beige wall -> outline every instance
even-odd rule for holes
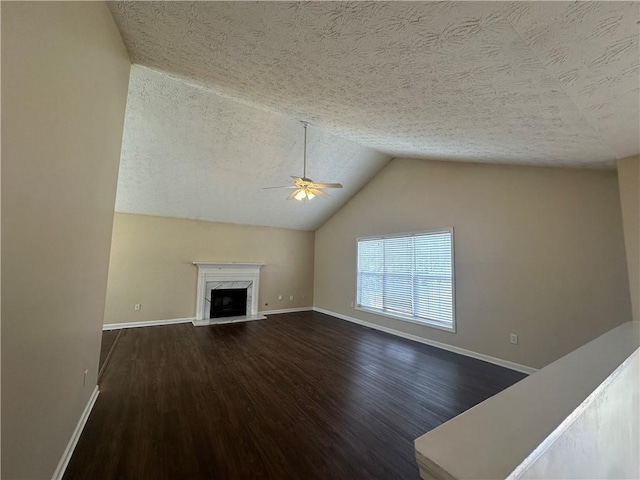
[[[115,217],[104,324],[195,317],[197,269],[191,262],[198,261],[246,262],[264,262],[260,275],[259,311],[312,306],[313,299],[314,233],[278,228],[250,226],[118,213]],[[134,311],[135,303],[141,303],[141,311]],[[279,294],[283,295],[283,301],[276,300]],[[295,300],[288,300],[291,294]]]
[[[620,160],[617,162],[620,194],[624,227],[624,234],[629,281],[633,311],[633,319],[636,321],[640,320],[640,156]]]
[[[617,177],[615,172],[483,165],[395,159],[344,207],[316,232],[314,303],[317,307],[400,331],[528,366],[539,368],[631,318]],[[360,236],[424,230],[439,227],[455,227],[457,334],[357,311],[350,307],[355,298],[356,238]],[[519,334],[519,345],[509,344],[509,333]]]
[[[90,2],[2,2],[2,377],[2,478],[51,479],[96,383],[114,203],[130,63],[118,31],[105,4]],[[82,383],[85,369],[89,371],[85,388]]]

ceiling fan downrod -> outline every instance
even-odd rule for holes
[[[300,121],[303,125],[304,129],[304,146],[303,167],[303,180],[308,181],[307,177],[306,176],[306,172],[307,150],[307,128],[309,124],[305,121]]]

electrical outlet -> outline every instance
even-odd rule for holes
[[[290,295],[290,301],[293,301],[294,299],[294,295]]]
[[[513,344],[517,345],[518,343],[518,335],[516,334],[510,334],[510,343]]]
[[[83,380],[83,387],[87,386],[86,385],[86,383],[88,372],[88,370],[86,370],[84,371]]]
[[[352,309],[354,306],[354,302],[350,302],[352,303],[350,305]]]
[[[141,304],[135,304],[134,306],[134,310],[136,311],[140,311],[141,309]]]
[[[279,294],[281,295],[278,295],[278,299],[279,301],[283,300],[283,295]]]

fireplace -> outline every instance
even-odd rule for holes
[[[198,275],[196,297],[196,317],[193,321],[193,325],[200,326],[241,321],[265,319],[266,317],[258,313],[259,278],[260,269],[264,264],[233,263],[193,262],[198,268]]]
[[[243,288],[221,289],[211,289],[210,308],[210,318],[217,318],[239,316],[244,316],[247,312],[247,289]]]

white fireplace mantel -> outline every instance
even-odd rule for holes
[[[193,321],[194,325],[208,325],[216,323],[226,323],[233,321],[251,320],[265,317],[259,317],[258,312],[259,278],[260,268],[266,264],[262,263],[211,262],[193,262],[198,268],[198,276],[196,300],[196,320]],[[211,282],[248,282],[248,296],[247,313],[246,317],[241,317],[229,319],[210,319],[206,307],[208,291],[207,284],[211,285]]]

